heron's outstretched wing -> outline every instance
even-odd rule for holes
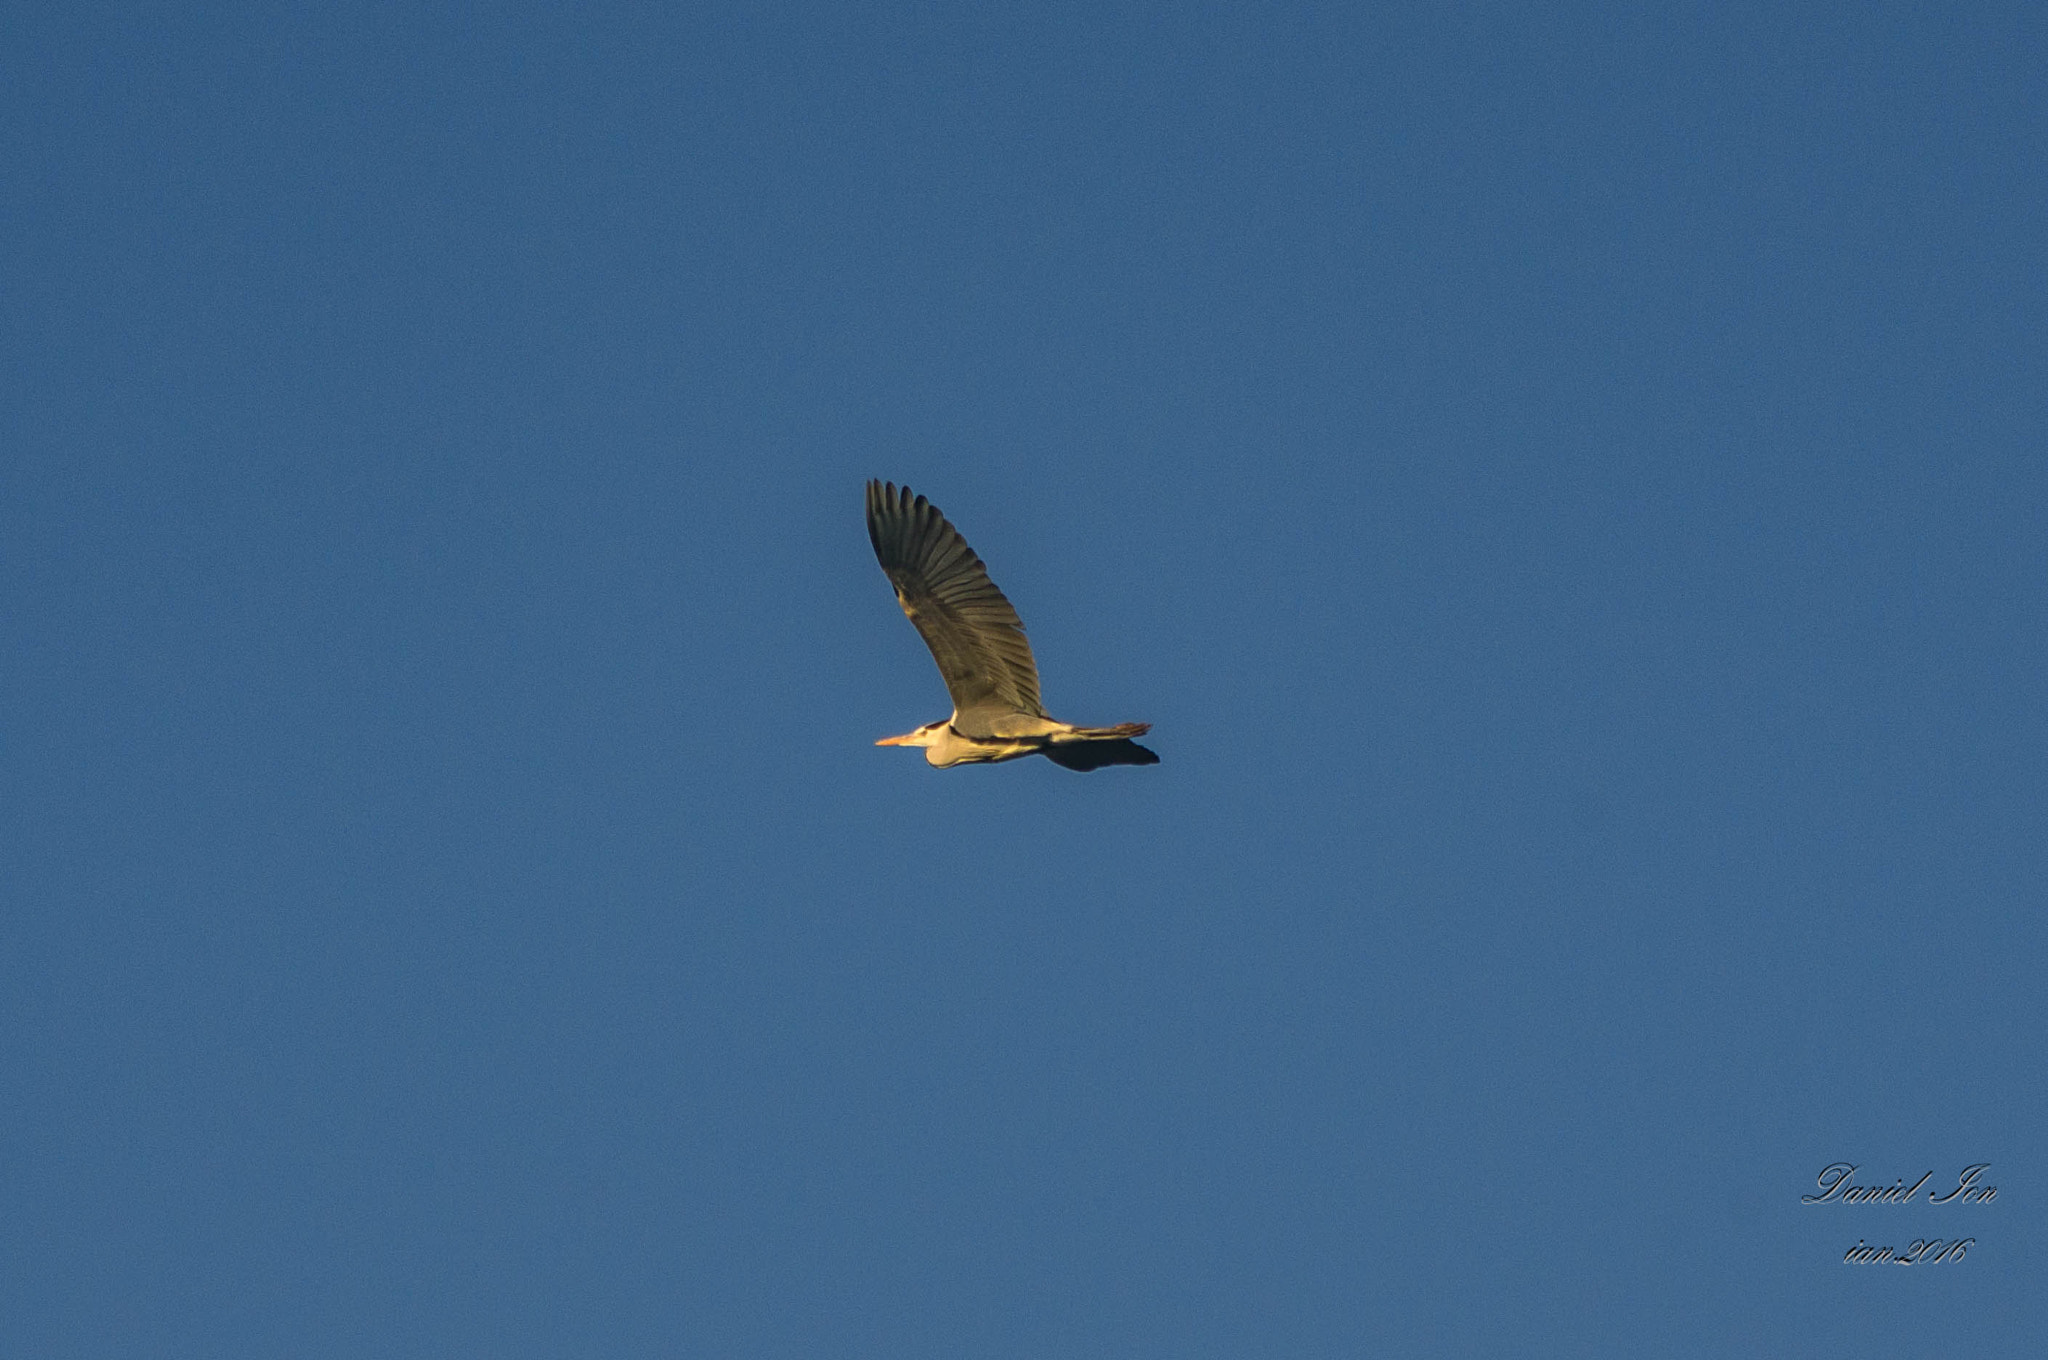
[[[999,719],[1016,713],[1044,719],[1034,658],[1015,610],[990,579],[982,563],[960,535],[927,500],[891,483],[870,481],[866,491],[866,521],[877,558],[895,588],[900,605],[927,642],[954,703],[956,727],[966,735],[991,736]]]
[[[1104,741],[1089,741],[1066,744],[1049,744],[1041,748],[1041,753],[1055,763],[1069,769],[1086,772],[1110,765],[1150,765],[1160,763],[1160,757],[1153,751],[1129,739]]]

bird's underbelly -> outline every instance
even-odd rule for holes
[[[1036,753],[1042,743],[1028,740],[988,739],[964,736],[949,727],[939,741],[926,748],[926,758],[930,765],[942,768],[962,763],[985,763],[1011,759]]]

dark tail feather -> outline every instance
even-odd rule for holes
[[[1066,769],[1087,772],[1109,765],[1150,765],[1159,763],[1160,757],[1152,751],[1127,738],[1118,740],[1094,740],[1069,744],[1049,745],[1041,748],[1043,755]]]

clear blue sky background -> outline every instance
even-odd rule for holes
[[[0,49],[0,1352],[26,1357],[523,1356],[908,1357],[2032,1354],[2048,1335],[2048,926],[2048,458],[2048,13],[2038,4],[1213,6],[13,5]],[[871,557],[859,511],[868,476],[909,482],[958,523],[1030,625],[1052,711],[1076,722],[1151,721],[1163,765],[1079,776],[1040,762],[942,772],[870,742],[948,711],[935,671]],[[1880,1183],[1990,1161],[1991,1205],[1802,1208],[1820,1167],[1841,1159]],[[1850,1268],[1845,1249],[1974,1234],[1962,1264]]]

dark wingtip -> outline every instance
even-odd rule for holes
[[[913,558],[936,525],[943,526],[943,515],[921,495],[915,495],[907,485],[900,487],[892,481],[871,478],[867,483],[866,516],[871,544],[885,569],[901,565]]]
[[[1146,766],[1160,764],[1160,758],[1155,752],[1128,739],[1044,746],[1040,751],[1056,764],[1071,770],[1086,772],[1112,765]]]

